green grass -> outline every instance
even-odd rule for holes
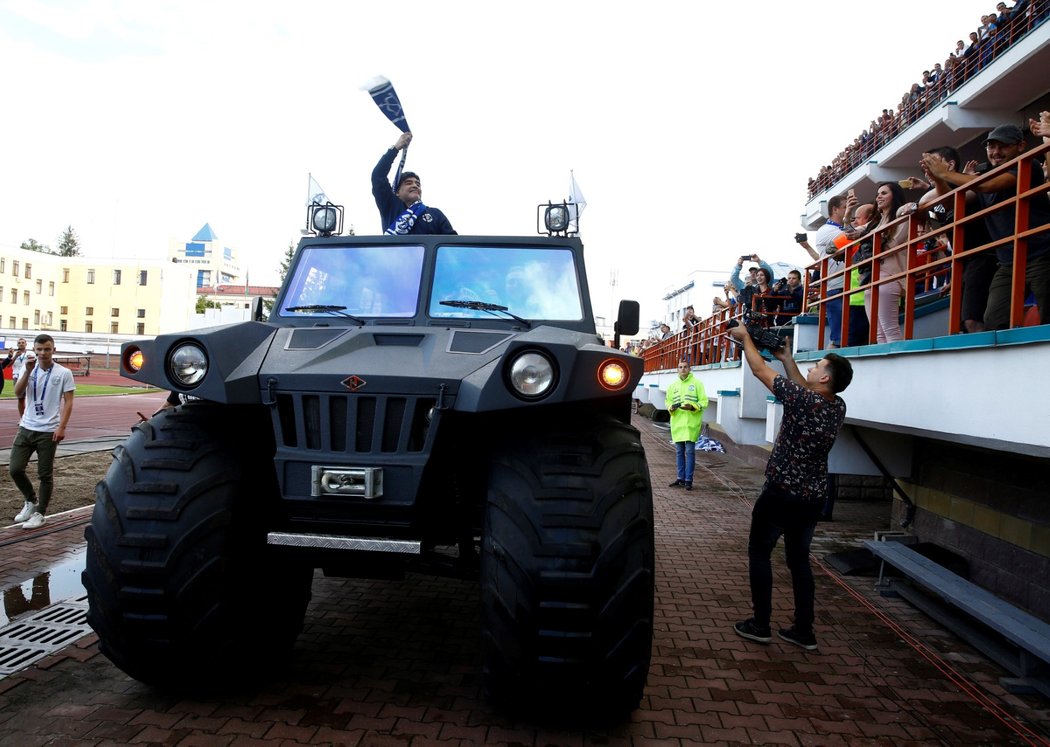
[[[161,390],[154,387],[142,387],[136,386],[132,387],[85,384],[77,382],[75,397],[89,396],[155,393]],[[12,399],[14,395],[14,387],[10,382],[6,382],[3,391],[0,395],[0,399]]]

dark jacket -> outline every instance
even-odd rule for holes
[[[407,209],[404,203],[394,194],[387,176],[398,153],[396,149],[390,148],[380,159],[372,173],[372,192],[381,216],[382,224],[381,230],[385,232]],[[446,216],[437,208],[426,206],[422,214],[418,217],[409,233],[414,234],[433,234],[452,235],[456,233]]]

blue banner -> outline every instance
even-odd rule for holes
[[[402,132],[408,132],[409,129],[401,103],[390,81],[381,77],[375,79],[372,86],[367,89],[369,94],[380,109]]]

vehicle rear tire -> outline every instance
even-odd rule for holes
[[[489,483],[482,544],[481,581],[483,674],[488,695],[498,704],[549,716],[591,720],[622,717],[640,704],[649,667],[653,632],[654,552],[652,492],[644,453],[636,429],[611,418],[602,418],[590,428],[563,427],[558,431],[513,438],[496,452]]]
[[[243,438],[252,444],[237,444],[237,435],[256,434],[270,428],[265,413],[196,403],[162,411],[149,420],[136,425],[127,441],[114,450],[114,461],[98,486],[91,523],[86,530],[87,556],[83,580],[89,599],[88,622],[99,636],[100,650],[125,672],[138,680],[163,687],[209,689],[262,675],[289,654],[301,629],[309,598],[313,569],[279,562],[265,544],[265,518],[276,491],[273,462],[255,438]]]

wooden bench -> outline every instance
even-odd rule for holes
[[[1004,687],[1014,692],[1029,692],[1035,690],[1050,698],[1050,624],[1018,608],[918,553],[902,542],[868,540],[863,544],[882,561],[878,587],[884,595],[899,595],[968,642],[1016,676],[1000,679]],[[885,578],[883,572],[887,563],[913,582],[936,595],[939,599],[919,591],[906,581]]]

